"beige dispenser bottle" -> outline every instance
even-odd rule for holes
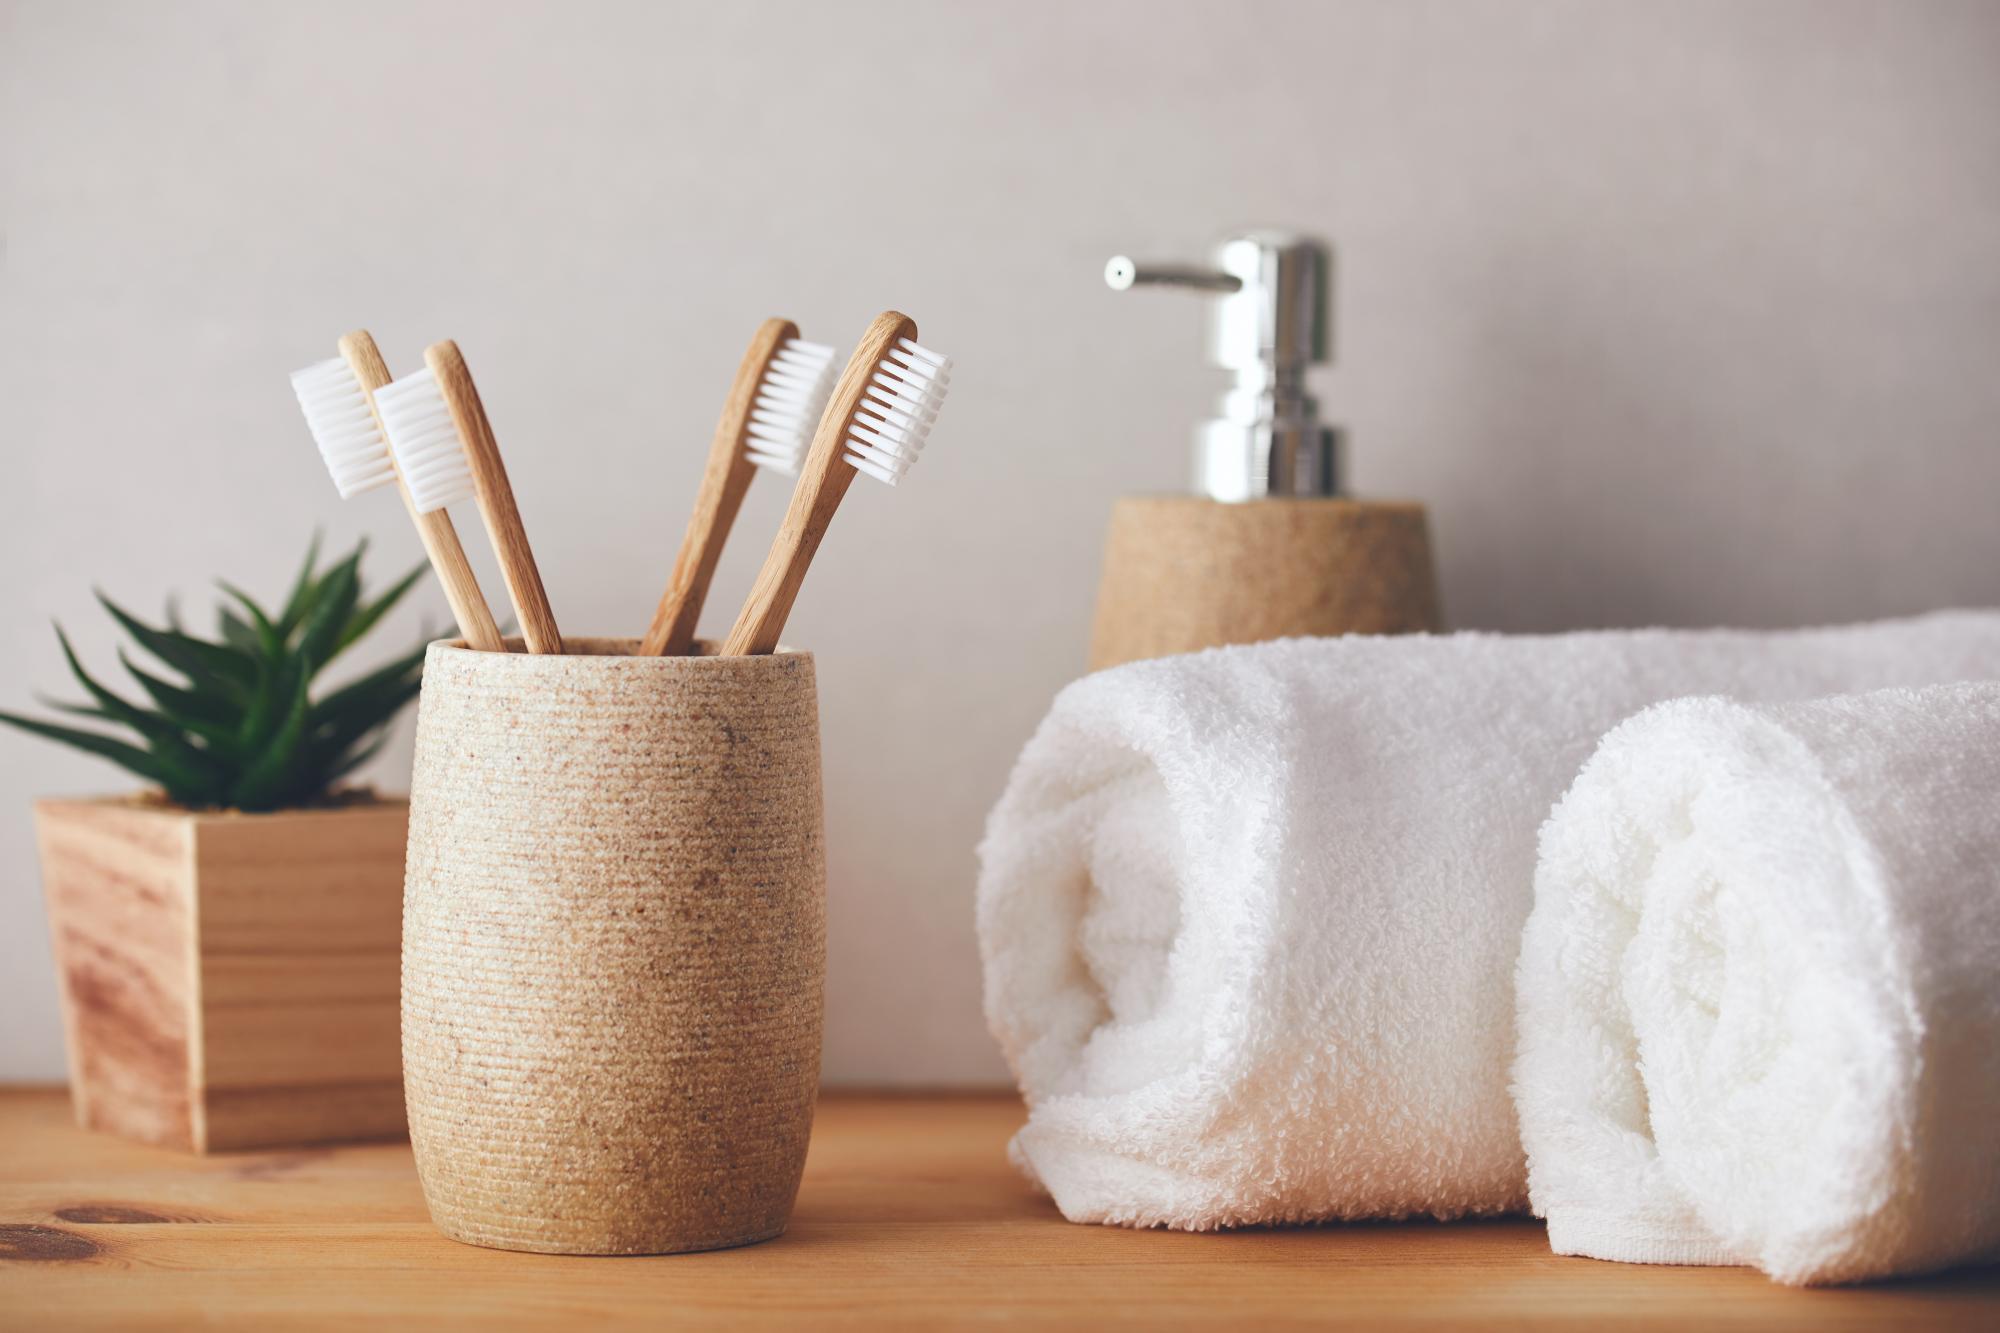
[[[1123,497],[1113,507],[1089,655],[1091,669],[1214,646],[1293,636],[1424,631],[1442,627],[1425,510],[1415,503],[1355,499],[1338,490],[1338,433],[1320,421],[1306,382],[1307,369],[1328,359],[1330,251],[1315,238],[1262,229],[1233,236],[1217,247],[1214,268],[1110,260],[1105,279],[1117,291],[1143,285],[1176,286],[1214,294],[1211,349],[1214,363],[1235,375],[1217,417],[1198,428],[1194,494]]]

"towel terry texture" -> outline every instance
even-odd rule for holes
[[[981,844],[978,920],[988,1017],[1031,1111],[1010,1151],[1071,1220],[1195,1229],[1313,1219],[1488,1213],[1526,1206],[1526,1171],[1508,1084],[1513,1054],[1513,972],[1532,895],[1537,829],[1604,731],[1650,702],[1698,692],[1771,700],[2000,675],[2000,615],[1958,612],[1864,626],[1771,633],[1640,631],[1525,637],[1488,635],[1291,640],[1124,665],[1066,687],[1019,759]]]
[[[1557,1252],[1636,1262],[1753,1264],[1786,1283],[1838,1282],[1936,1268],[1991,1252],[2000,1241],[2000,683],[1876,692],[1780,706],[1685,698],[1646,711],[1609,734],[1546,824],[1518,975],[1520,1048],[1515,1083],[1533,1199]]]

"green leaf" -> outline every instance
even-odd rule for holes
[[[336,650],[343,649],[362,637],[410,590],[429,567],[427,561],[420,561],[413,569],[374,602],[357,608],[342,630]]]
[[[156,629],[137,620],[99,592],[98,600],[115,619],[156,658],[180,672],[196,685],[215,682],[227,689],[246,692],[255,681],[256,667],[254,659],[224,646],[204,641],[176,631]]]
[[[38,694],[35,700],[45,707],[65,714],[122,724],[121,719],[116,715],[94,704],[70,703],[49,698]]]
[[[287,796],[294,796],[298,776],[295,767],[299,759],[309,710],[307,684],[301,672],[282,722],[263,750],[244,770],[228,793],[229,804],[247,811],[276,808]]]
[[[409,654],[357,679],[323,698],[313,709],[314,726],[326,725],[358,709],[364,712],[373,712],[385,720],[402,706],[385,707],[379,700],[395,692],[393,687],[414,671],[420,671],[427,652],[427,645],[422,645]]]
[[[387,681],[366,701],[366,706],[352,708],[345,715],[321,721],[310,727],[312,760],[315,765],[329,764],[343,751],[377,729],[388,727],[407,703],[418,696],[421,682],[416,679]]]
[[[361,760],[347,752],[368,739],[371,733],[380,733],[370,747],[372,753],[404,707],[419,694],[427,645],[419,645],[415,650],[327,696],[313,707],[308,728],[310,750],[306,765],[322,776],[317,787],[324,790]]]
[[[309,676],[329,662],[339,646],[341,632],[353,613],[359,592],[358,565],[363,549],[358,547],[353,554],[330,571],[320,584],[298,642],[297,653],[305,662],[304,675]]]
[[[65,632],[58,623],[55,627],[61,649],[72,674],[96,702],[98,711],[107,719],[117,721],[146,736],[171,734],[176,730],[170,722],[127,701],[94,679],[82,665]]]
[[[72,673],[96,701],[102,716],[130,727],[148,740],[148,751],[176,774],[174,785],[183,790],[211,793],[222,780],[223,771],[211,758],[185,739],[180,729],[170,721],[130,703],[95,680],[82,665],[65,633],[57,626],[58,638]]]
[[[121,649],[119,655],[121,663],[161,711],[186,729],[212,741],[218,736],[232,736],[242,711],[240,706],[213,692],[182,688],[138,668]]]
[[[233,746],[239,757],[248,757],[262,752],[279,720],[279,710],[284,701],[290,698],[300,674],[292,661],[288,660],[275,666],[258,663],[257,681],[234,734]]]
[[[220,766],[201,750],[176,743],[171,735],[151,735],[143,748],[160,767],[155,780],[160,781],[177,803],[192,808],[215,805],[224,776]],[[129,726],[129,722],[117,713],[94,705],[72,704],[43,700],[48,706],[64,713]]]
[[[369,743],[343,757],[337,757],[325,773],[320,790],[328,790],[335,783],[366,763],[382,750],[392,734],[385,726]]]
[[[260,653],[266,660],[275,660],[283,653],[284,637],[258,604],[245,593],[228,582],[218,580],[218,585],[225,594],[233,598],[249,613],[253,629],[250,634],[249,651]],[[243,623],[225,609],[221,612],[227,621]]]
[[[310,541],[305,560],[276,624],[283,638],[288,640],[310,610],[310,599],[317,586],[315,572],[322,535],[316,528]]]
[[[262,651],[256,634],[250,625],[234,614],[226,607],[220,607],[217,612],[218,632],[225,643],[241,652],[252,653]]]
[[[111,760],[138,776],[166,787],[171,796],[186,803],[201,804],[201,798],[186,802],[187,791],[180,786],[180,776],[151,752],[100,734],[52,724],[0,710],[0,721],[25,731]]]

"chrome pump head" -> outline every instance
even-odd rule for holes
[[[1306,370],[1329,360],[1331,252],[1325,243],[1299,233],[1257,229],[1232,236],[1216,247],[1213,267],[1141,262],[1119,255],[1108,262],[1104,279],[1115,291],[1145,285],[1181,287],[1214,294],[1210,345],[1214,364],[1235,374],[1235,383],[1222,397],[1220,414],[1197,428],[1196,491],[1221,501],[1240,501],[1272,496],[1325,496],[1337,493],[1338,432],[1317,420],[1317,402],[1307,391]]]

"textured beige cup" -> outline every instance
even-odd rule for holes
[[[433,1221],[449,1238],[499,1248],[573,1254],[665,1253],[719,1248],[769,1239],[784,1230],[798,1186],[813,1116],[821,1041],[825,944],[822,806],[814,662],[805,652],[751,657],[630,657],[633,641],[570,640],[566,656],[482,653],[435,643],[425,665],[412,790],[403,947],[403,1057],[412,1146]]]

